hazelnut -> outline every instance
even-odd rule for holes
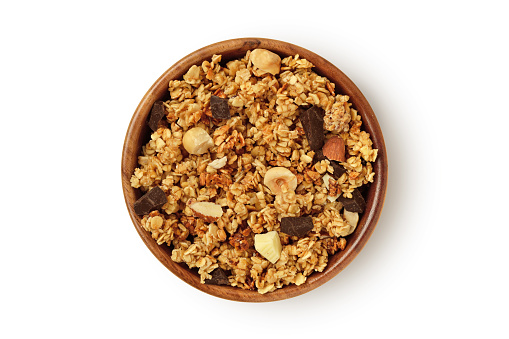
[[[283,167],[273,167],[268,170],[265,175],[264,180],[264,184],[271,190],[274,195],[278,195],[285,192],[294,191],[297,186],[297,179],[295,175],[288,169]]]
[[[281,58],[276,54],[272,52],[265,49],[254,49],[250,54],[250,60],[255,67],[262,71],[261,74],[266,73],[270,73],[274,75],[279,73],[281,64]]]
[[[203,154],[208,151],[208,149],[214,145],[213,141],[209,134],[203,129],[199,127],[196,127],[189,130],[184,134],[183,139],[183,146],[188,153],[192,154],[199,155]]]

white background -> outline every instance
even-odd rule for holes
[[[503,1],[192,1],[50,1],[5,1],[0,5],[1,187],[3,195],[0,246],[0,338],[105,338],[168,337],[203,338],[274,338],[278,337],[371,338],[382,336],[397,338],[508,338],[508,238],[507,199],[508,47],[509,26]],[[122,144],[132,113],[147,90],[163,72],[182,57],[207,44],[238,37],[264,37],[295,43],[325,57],[350,77],[364,93],[378,117],[385,138],[389,163],[389,185],[382,217],[369,242],[351,265],[328,283],[309,293],[289,300],[262,304],[238,303],[212,297],[189,286],[170,273],[144,246],[129,218],[121,190],[120,167]]]

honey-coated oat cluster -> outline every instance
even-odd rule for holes
[[[136,212],[142,216],[142,225],[160,245],[172,247],[172,260],[197,269],[202,283],[223,284],[268,293],[289,284],[301,285],[313,271],[323,272],[331,255],[346,248],[348,235],[354,232],[365,204],[361,189],[374,180],[373,163],[377,156],[369,134],[361,130],[361,117],[348,101],[348,96],[335,93],[335,85],[326,78],[313,72],[311,63],[297,55],[283,58],[263,48],[247,52],[243,59],[221,62],[221,55],[216,55],[199,65],[192,66],[182,79],[169,81],[170,100],[155,103],[150,117],[151,139],[143,148],[131,180],[131,186],[141,189],[144,195],[135,205]]]

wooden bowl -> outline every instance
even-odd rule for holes
[[[215,43],[200,49],[184,57],[161,75],[144,96],[134,113],[126,134],[123,150],[121,168],[123,192],[128,211],[138,233],[146,245],[159,261],[178,277],[199,290],[214,296],[235,301],[254,302],[265,302],[286,299],[300,295],[318,287],[328,281],[340,272],[352,261],[365,245],[373,231],[381,213],[385,197],[387,182],[387,158],[383,136],[375,115],[365,97],[352,81],[336,67],[320,56],[299,46],[280,41],[261,38],[241,38]],[[158,245],[148,232],[142,228],[139,216],[133,211],[133,204],[141,195],[140,189],[131,188],[130,179],[137,164],[137,159],[142,146],[150,139],[150,132],[146,122],[153,103],[158,100],[166,100],[169,80],[181,78],[193,64],[200,65],[203,60],[210,60],[214,54],[221,54],[224,61],[243,57],[249,49],[264,48],[272,51],[283,57],[297,54],[315,64],[314,71],[320,75],[325,76],[336,85],[336,92],[350,96],[350,101],[362,116],[364,129],[372,136],[373,148],[378,148],[378,156],[374,164],[375,177],[366,194],[366,208],[354,233],[347,237],[347,245],[344,251],[339,252],[329,258],[329,263],[323,272],[310,275],[305,283],[299,286],[289,285],[270,293],[260,294],[256,291],[243,290],[235,287],[201,284],[199,277],[184,264],[175,263],[171,259],[171,249],[165,245]]]

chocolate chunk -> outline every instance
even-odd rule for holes
[[[359,192],[364,196],[366,195],[369,190],[369,189],[371,185],[371,183],[366,183],[368,184],[365,184],[360,187],[358,187]]]
[[[313,229],[313,224],[312,217],[283,217],[281,220],[281,231],[291,236],[303,237],[310,231]]]
[[[354,189],[352,193],[352,198],[345,198],[341,193],[338,199],[343,205],[346,210],[352,212],[362,213],[366,207],[366,203],[362,195],[358,189]]]
[[[315,151],[321,149],[324,144],[324,138],[325,134],[323,128],[324,118],[323,120],[324,113],[323,109],[317,106],[313,106],[305,111],[301,111],[300,118],[307,139],[309,144],[310,148]]]
[[[345,172],[346,174],[346,169],[336,161],[330,160],[325,156],[323,155],[323,151],[321,150],[317,150],[313,158],[312,165],[314,165],[318,162],[322,161],[323,160],[328,160],[333,169],[333,173],[331,175],[335,180],[339,179]]]
[[[333,169],[332,177],[336,180],[340,178],[345,172],[346,174],[346,169],[336,161],[330,160],[325,156],[323,155],[323,151],[321,150],[317,150],[313,158],[312,165],[314,165],[319,162],[323,160],[328,160]]]
[[[229,282],[228,277],[225,271],[219,267],[215,269],[210,273],[212,277],[211,279],[205,279],[204,283],[208,284],[219,285],[229,285]]]
[[[230,111],[227,98],[221,98],[217,96],[213,95],[212,94],[210,101],[210,107],[212,115],[213,118],[218,119],[230,119],[231,117]]]
[[[330,165],[332,166],[333,170],[332,177],[337,180],[338,179],[345,173],[346,173],[346,169],[341,165],[338,163],[334,161],[330,161]]]
[[[167,202],[167,198],[165,193],[160,187],[156,186],[149,191],[134,203],[134,208],[135,212],[139,215],[144,215],[155,209],[157,209],[161,207]]]
[[[162,101],[158,101],[154,103],[154,104],[151,111],[150,117],[148,122],[148,126],[154,131],[155,131],[162,125],[160,124],[165,122],[162,120],[166,115],[166,110]]]
[[[312,163],[313,165],[323,160],[329,160],[324,156],[322,148],[316,151],[314,156],[313,159]]]

